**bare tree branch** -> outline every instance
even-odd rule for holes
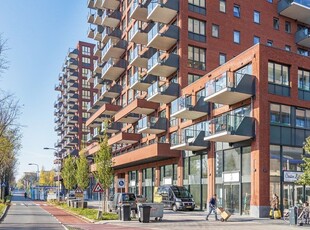
[[[8,69],[9,67],[9,63],[6,55],[5,54],[5,53],[8,49],[7,44],[7,39],[3,39],[2,34],[0,34],[0,73],[4,72],[3,71]]]

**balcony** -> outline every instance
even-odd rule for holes
[[[116,28],[114,29],[109,27],[105,27],[104,31],[102,33],[102,41],[100,41],[104,44],[106,44],[109,40],[110,39],[114,39],[114,42],[118,42],[121,38],[122,32],[120,29]]]
[[[144,22],[148,21],[147,17],[148,15],[148,11],[146,7],[143,3],[139,3],[138,0],[134,0],[132,5],[130,9],[130,17],[131,19],[135,19],[139,21],[144,21]]]
[[[96,60],[94,63],[94,72],[98,73],[99,75],[101,73],[104,65],[103,61],[102,63],[101,60]]]
[[[147,101],[151,101],[154,102],[167,104],[176,99],[179,95],[179,84],[175,83],[170,83],[168,86],[166,85],[159,86],[159,84],[158,82],[154,82],[148,89],[148,94]]]
[[[67,60],[67,68],[71,69],[72,70],[77,70],[78,66],[78,61],[76,59],[70,58]]]
[[[90,116],[86,122],[86,126],[89,126],[91,123],[96,122],[103,122],[106,118],[106,117],[110,116],[114,116],[122,107],[118,105],[116,105],[109,103],[103,103],[100,107],[94,114]],[[103,118],[105,119],[100,119]]]
[[[100,59],[102,55],[102,50],[104,46],[104,45],[103,43],[98,41],[96,46],[94,48],[94,56],[98,57],[98,59]]]
[[[99,9],[98,9],[96,14],[94,16],[94,20],[93,24],[96,24],[97,26],[101,25],[102,21],[103,10]]]
[[[69,93],[75,93],[78,89],[78,83],[74,83],[76,82],[72,83],[68,83],[68,90],[67,88],[68,92]]]
[[[141,138],[141,134],[131,133],[125,132],[121,132],[117,134],[108,139],[108,145],[119,144],[133,144],[139,142]]]
[[[142,91],[147,91],[149,86],[154,82],[157,81],[157,76],[149,75],[147,75],[143,77],[141,77],[139,72],[136,72],[130,79],[130,89],[132,89]]]
[[[125,51],[127,47],[127,42],[124,40],[116,41],[110,38],[108,42],[103,49],[102,54],[102,61],[106,62],[111,58],[115,58],[119,59],[121,56]]]
[[[148,32],[148,36],[147,41],[148,39],[147,47],[152,47],[156,49],[163,50],[169,50],[172,46],[176,44],[179,38],[179,29],[176,25],[171,25],[167,28],[168,27],[163,28],[164,24],[159,23],[155,23],[151,30]]]
[[[160,58],[161,54],[161,52],[156,52],[148,61],[148,69],[147,74],[149,74],[164,77],[168,77],[174,73],[175,72],[176,72],[179,66],[179,57],[177,54],[171,53],[170,53],[168,57],[162,59]]]
[[[118,121],[122,118],[127,116],[129,114],[140,114],[147,115],[154,112],[159,106],[159,103],[149,102],[144,99],[136,99],[133,101],[116,114],[114,118],[114,121]]]
[[[129,59],[129,63],[130,65],[142,68],[147,68],[148,64],[148,62],[149,58],[153,56],[156,51],[155,49],[151,48],[150,48],[142,54],[140,54],[140,46],[136,46],[132,52],[130,54]]]
[[[75,92],[75,94],[68,94],[68,97],[67,102],[70,103],[76,103],[78,100],[78,96]]]
[[[72,116],[67,118],[67,123],[70,124],[77,124],[78,122],[78,116]]]
[[[171,137],[171,145],[170,149],[175,150],[199,151],[202,150],[206,149],[210,146],[210,142],[208,141],[204,141],[205,133],[205,131],[196,130],[192,129],[183,129],[180,134],[177,134]]]
[[[105,104],[105,103],[109,103],[110,101],[110,99],[108,98],[103,98],[99,96],[97,95],[99,94],[94,94],[93,101],[93,106],[101,106]]]
[[[95,31],[97,29],[90,27],[92,26],[90,26],[87,33],[87,37],[93,39],[94,39]]]
[[[155,143],[153,144],[144,146],[114,157],[112,159],[114,163],[113,166],[114,169],[122,168],[127,167],[149,163],[152,163],[158,161],[174,158],[178,158],[181,156],[181,152],[176,150],[170,150],[170,144],[166,143]]]
[[[93,39],[100,42],[101,40],[102,42],[102,34],[104,30],[104,27],[100,25],[98,25],[96,29],[94,31],[94,35]]]
[[[132,42],[139,44],[147,45],[148,41],[148,34],[147,30],[142,29],[142,26],[140,22],[136,21],[134,25],[130,31],[129,34],[129,41]]]
[[[308,0],[280,0],[277,7],[278,11],[279,14],[287,17],[301,22],[306,24],[310,24],[310,1]]]
[[[119,7],[120,3],[120,0],[102,0],[102,7],[108,9],[115,10]]]
[[[205,141],[222,142],[226,142],[233,143],[251,139],[255,136],[255,130],[254,126],[255,126],[254,118],[252,117],[241,116],[235,115],[226,114],[219,117],[213,119],[208,122],[208,127],[206,131],[206,135],[204,139]]]
[[[78,72],[74,71],[70,71],[67,73],[68,79],[69,80],[76,81],[78,78]]]
[[[234,79],[229,78],[226,72],[219,77],[211,80],[207,82],[205,87],[206,93],[205,101],[210,102],[227,105],[231,105],[242,101],[252,97],[255,93],[255,78],[253,75],[245,74],[235,73],[233,77]]]
[[[120,22],[121,18],[121,14],[120,11],[116,10],[117,11],[105,10],[103,13],[102,17],[102,21],[101,25],[113,28],[117,27]]]
[[[96,1],[94,0],[88,0],[87,7],[88,5],[88,8],[94,9],[95,7],[94,2]]]
[[[115,98],[120,95],[120,94],[122,90],[122,86],[118,84],[115,84],[112,86],[105,83],[105,85],[104,83],[101,89],[101,95],[102,97]]]
[[[127,62],[123,59],[120,59],[110,58],[104,66],[102,72],[102,79],[105,79],[113,81],[117,80],[120,76],[125,70],[127,66]]]
[[[89,11],[87,18],[87,22],[92,24],[93,22],[94,24],[95,14],[91,12],[90,12]]]
[[[138,121],[138,133],[159,134],[167,131],[167,119],[162,117],[154,117],[146,116],[144,117]]]
[[[139,119],[140,118],[139,114],[132,113],[128,113],[130,114],[127,114],[122,117],[118,118],[118,120],[116,121],[123,123],[131,124],[136,123]]]
[[[296,32],[295,37],[295,42],[299,45],[304,46],[310,48],[310,29],[308,28],[303,28]]]
[[[87,102],[87,112],[92,113],[93,113],[98,110],[98,107],[92,106],[91,102]]]
[[[197,104],[193,105],[191,96],[185,97],[184,96],[172,101],[171,106],[171,117],[186,119],[194,120],[202,117],[207,115],[209,112],[209,103],[204,102],[204,97],[200,97],[196,103]]]
[[[104,122],[103,121],[101,128],[101,129],[103,132],[106,131],[106,133],[116,133],[120,131],[122,129],[123,125],[122,123],[118,122],[112,122],[110,123],[106,126]]]
[[[179,0],[167,0],[166,3],[162,3],[162,0],[153,0],[149,3],[148,8],[148,13],[147,20],[164,23],[168,23],[177,15],[179,8]]]
[[[78,50],[76,49],[69,49],[68,53],[68,57],[70,58],[77,59],[78,57]]]

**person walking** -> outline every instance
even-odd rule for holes
[[[275,192],[272,197],[271,204],[271,210],[272,212],[271,219],[274,219],[275,217],[275,211],[277,211],[279,207],[279,198]]]
[[[217,214],[216,210],[217,202],[216,198],[217,196],[218,195],[214,194],[209,201],[209,212],[206,217],[206,219],[207,221],[209,216],[212,212],[213,211],[215,215],[215,220],[218,221],[219,219],[217,218]]]

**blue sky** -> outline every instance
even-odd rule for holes
[[[19,162],[17,178],[20,178],[24,172],[36,171],[36,167],[27,165],[29,163],[35,163],[48,170],[54,167],[53,162],[54,158],[53,151],[43,150],[43,147],[54,147],[57,137],[54,131],[54,103],[58,94],[54,91],[54,87],[58,82],[58,77],[67,52],[69,48],[74,48],[79,40],[88,42],[92,42],[86,35],[88,28],[87,19],[88,9],[86,0],[1,0],[0,5],[0,32],[4,38],[8,39],[7,45],[9,49],[6,54],[10,64],[10,69],[1,74],[0,81],[0,88],[9,92],[13,93],[23,106],[20,123],[25,126],[22,130],[23,135],[22,144],[23,147],[18,155]]]

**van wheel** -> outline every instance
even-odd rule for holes
[[[172,209],[175,213],[177,210],[177,206],[175,204],[172,206]]]

